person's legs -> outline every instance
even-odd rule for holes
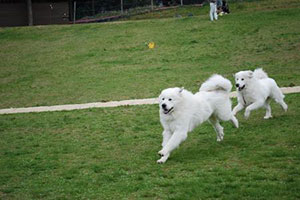
[[[214,6],[215,4],[214,3],[210,3],[210,20],[213,21],[214,19]]]
[[[215,20],[218,20],[217,9],[216,2],[214,5],[214,16]]]

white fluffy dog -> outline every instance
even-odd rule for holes
[[[233,115],[234,115],[241,110],[246,107],[244,115],[247,119],[249,116],[251,111],[263,107],[267,110],[264,118],[267,119],[272,117],[271,113],[270,100],[273,99],[280,104],[283,110],[287,111],[288,106],[284,101],[284,96],[279,88],[276,83],[274,79],[269,78],[267,74],[260,68],[255,70],[254,72],[250,71],[241,71],[235,74],[235,79],[237,91],[237,96],[238,104],[233,110]]]
[[[160,120],[163,127],[163,136],[162,149],[158,152],[161,157],[157,162],[162,163],[166,162],[171,152],[181,144],[187,137],[188,132],[190,132],[197,126],[207,120],[209,120],[213,126],[217,134],[217,141],[222,141],[224,136],[223,127],[220,125],[219,120],[227,121],[231,120],[236,127],[238,127],[238,120],[232,115],[231,102],[229,96],[232,86],[231,82],[219,75],[214,75],[201,85],[199,92],[194,94],[182,88],[169,88],[162,91],[159,97],[160,116]]]

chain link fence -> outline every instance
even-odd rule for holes
[[[195,4],[201,4],[206,0],[91,0],[87,1],[81,0],[77,0],[73,2],[73,11],[72,16],[74,23],[91,22],[112,21],[118,19],[128,16],[136,15],[144,13],[158,10],[174,6],[179,6]]]

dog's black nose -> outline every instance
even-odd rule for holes
[[[166,104],[162,104],[162,108],[164,109],[168,106]]]
[[[239,84],[236,84],[236,87],[239,87]]]

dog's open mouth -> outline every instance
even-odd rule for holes
[[[238,88],[239,90],[240,91],[244,89],[245,87],[245,85],[243,85],[243,86]]]
[[[174,107],[169,108],[171,109],[164,109],[163,112],[164,114],[168,114],[173,111]]]

